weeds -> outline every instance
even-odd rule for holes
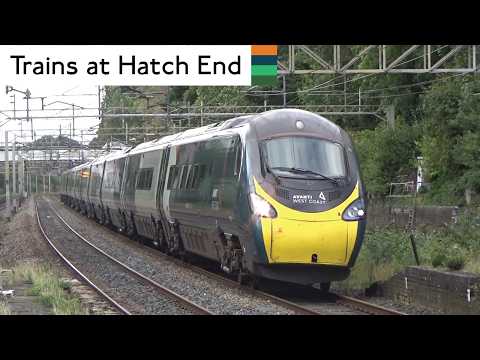
[[[480,273],[480,210],[471,209],[459,218],[458,222],[442,230],[433,231],[422,233],[417,233],[415,239],[421,264],[444,270],[462,270],[475,273]],[[352,289],[363,289],[375,282],[386,280],[406,266],[415,265],[415,262],[408,233],[398,229],[386,227],[377,229],[373,231],[367,231],[360,254],[349,278],[345,281],[337,284],[341,287]]]
[[[0,315],[11,315],[10,309],[7,303],[1,299],[0,300]]]
[[[9,283],[27,282],[31,283],[32,287],[30,291],[31,295],[38,296],[43,304],[52,308],[54,314],[59,315],[84,315],[88,314],[87,310],[83,308],[79,299],[72,296],[66,291],[69,287],[68,283],[63,282],[59,277],[46,267],[41,265],[30,263],[25,263],[14,268],[14,271],[9,278]]]

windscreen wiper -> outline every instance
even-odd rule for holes
[[[279,178],[271,169],[268,163],[269,159],[268,160],[268,156],[263,146],[262,145],[261,151],[264,162],[265,168],[273,177],[277,184],[280,184],[281,182]]]
[[[325,179],[333,182],[338,185],[338,180],[335,179],[314,171],[300,168],[292,167],[275,167],[271,169],[274,169],[282,171],[286,171],[296,173],[312,174],[318,176],[319,176]]]
[[[265,163],[266,170],[271,174],[277,183],[278,184],[280,184],[281,183],[279,177],[273,172],[268,164],[269,163]]]

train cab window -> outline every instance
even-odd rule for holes
[[[153,176],[153,168],[144,168],[139,171],[137,179],[137,184],[136,189],[139,190],[150,190],[151,188]]]
[[[276,172],[281,176],[283,174],[290,177],[316,177],[321,178],[325,176],[333,178],[346,177],[346,163],[342,146],[336,143],[321,139],[306,137],[294,136],[296,137],[282,137],[269,140],[264,143],[263,161],[267,162],[270,169]]]

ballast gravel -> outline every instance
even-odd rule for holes
[[[94,283],[133,314],[190,314],[191,312],[185,309],[174,301],[161,294],[150,285],[145,285],[132,275],[80,240],[63,225],[51,209],[47,201],[38,199],[38,209],[41,222],[47,235],[63,254],[71,262]]]
[[[156,254],[156,250],[148,248],[118,234],[114,234],[107,229],[62,204],[58,199],[52,197],[47,200],[65,220],[69,225],[95,245],[110,255],[146,276],[201,306],[215,314],[228,315],[284,315],[293,314],[293,311],[241,289],[228,286],[219,281],[175,263],[171,260]]]

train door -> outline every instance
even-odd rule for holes
[[[157,216],[159,217],[162,228],[165,236],[170,236],[170,231],[167,220],[165,212],[163,206],[164,202],[164,193],[166,190],[166,185],[168,178],[168,167],[170,148],[170,144],[162,151],[162,156],[160,160],[160,167],[159,171],[157,188],[156,201]]]
[[[114,160],[114,173],[115,175],[113,189],[113,202],[123,205],[123,190],[124,176],[127,160],[127,158],[121,158]]]
[[[100,181],[98,193],[98,200],[101,206],[103,207],[102,195],[102,191],[105,174],[106,165],[106,161],[105,160],[102,164],[102,168],[100,176]]]
[[[124,209],[130,210],[134,210],[135,206],[135,191],[137,174],[140,167],[141,155],[139,154],[129,156],[127,162],[124,176],[123,197],[123,201]]]
[[[175,167],[177,159],[176,152],[176,147],[171,147],[169,146],[167,151],[166,162],[165,184],[164,185],[162,200],[162,207],[165,218],[168,221],[172,221],[170,210],[170,199],[172,188],[172,182],[170,178],[174,176],[173,172],[176,171],[177,167]]]
[[[163,214],[162,203],[163,205],[163,196],[164,186],[166,182],[167,176],[169,152],[170,150],[170,146],[167,146],[163,151],[161,159],[159,160],[160,168],[158,178],[157,190],[156,201],[156,206],[158,210],[161,215]]]

